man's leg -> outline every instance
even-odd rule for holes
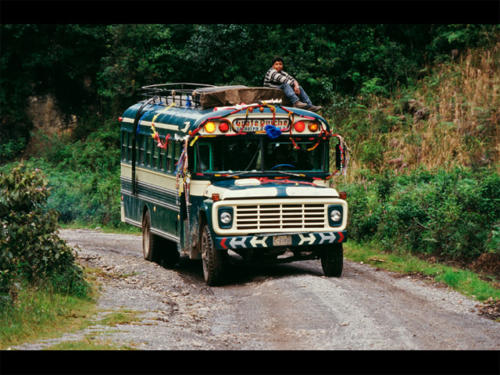
[[[285,95],[291,102],[293,106],[299,99],[297,95],[295,93],[293,89],[290,85],[285,83],[286,84],[282,84],[280,87],[284,92]]]
[[[321,106],[317,106],[313,105],[310,99],[306,93],[301,86],[299,86],[300,92],[300,100],[306,103],[307,105],[306,109],[310,110],[315,112],[322,108]]]
[[[302,87],[303,86],[299,86],[300,92],[300,100],[305,103],[309,105],[310,106],[312,106],[312,103],[310,99],[305,91]]]

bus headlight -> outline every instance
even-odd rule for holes
[[[230,213],[228,212],[222,212],[220,216],[220,220],[222,224],[228,224],[232,221],[232,217]]]
[[[341,217],[341,212],[337,210],[332,210],[330,213],[330,217],[333,222],[339,222],[341,220],[342,216]]]
[[[218,212],[219,216],[219,227],[222,229],[228,229],[232,227],[233,213],[233,209],[230,207],[221,207]]]
[[[333,227],[336,227],[341,226],[343,217],[343,210],[342,206],[338,205],[330,205],[328,209],[328,215],[329,225]]]

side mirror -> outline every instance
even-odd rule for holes
[[[339,142],[335,146],[335,166],[336,170],[332,175],[337,175],[341,174],[345,176],[347,172],[348,163],[349,159],[349,150],[346,143],[340,135],[334,133],[334,137],[338,138]]]
[[[340,142],[336,144],[335,149],[335,166],[337,171],[340,171],[342,166],[342,150],[340,146]]]

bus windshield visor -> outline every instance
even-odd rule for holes
[[[274,140],[263,138],[257,139],[239,138],[225,138],[199,142],[197,151],[196,164],[197,172],[217,173],[222,172],[228,173],[243,172],[269,172],[281,170],[308,172],[326,172],[327,149],[328,141],[322,141],[318,144],[318,140],[295,141],[295,146],[291,140]]]

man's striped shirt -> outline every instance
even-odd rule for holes
[[[275,88],[280,86],[285,83],[289,84],[293,86],[294,81],[295,81],[294,77],[293,77],[284,71],[279,72],[274,69],[275,68],[270,68],[267,72],[264,79],[264,86],[270,87],[274,87]]]

